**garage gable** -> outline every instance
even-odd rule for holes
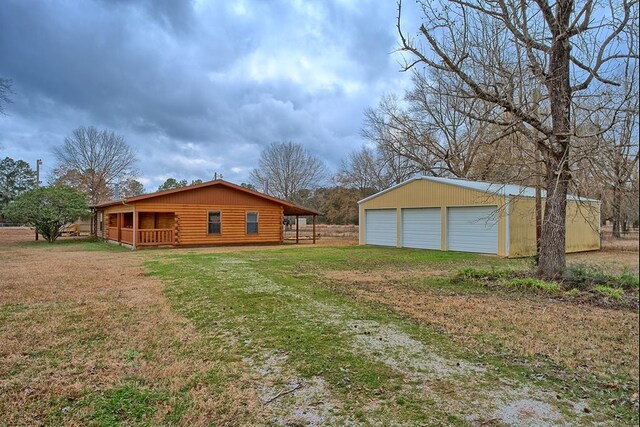
[[[376,194],[359,202],[360,206],[366,209],[375,208],[386,208],[437,207],[445,205],[456,205],[461,206],[479,204],[485,205],[490,204],[501,205],[504,197],[494,194],[488,194],[481,191],[420,178],[416,178]]]

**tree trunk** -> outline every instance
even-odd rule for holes
[[[620,189],[616,184],[613,189],[613,202],[612,206],[613,214],[613,237],[617,238],[621,238],[621,213],[622,197]]]
[[[566,197],[571,176],[569,168],[569,153],[571,129],[571,83],[569,70],[570,58],[570,45],[566,30],[569,25],[573,4],[572,0],[565,0],[556,2],[556,25],[552,29],[553,39],[549,54],[549,72],[545,81],[549,95],[553,134],[549,147],[544,154],[547,168],[546,187],[547,192],[544,218],[540,242],[538,273],[543,279],[554,280],[559,278],[564,274],[566,246]]]
[[[554,167],[549,169],[546,185],[547,193],[540,243],[540,251],[538,269],[538,275],[547,280],[555,280],[560,278],[564,272],[566,247],[566,203],[569,179],[569,172],[566,162],[556,160]]]

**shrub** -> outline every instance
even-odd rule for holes
[[[580,295],[581,293],[581,291],[580,290],[576,288],[572,288],[564,293],[565,296],[570,297],[576,297]]]
[[[3,216],[12,222],[30,225],[35,227],[38,233],[42,235],[48,242],[54,242],[60,235],[65,225],[76,220],[80,217],[88,217],[90,213],[83,194],[68,186],[61,185],[46,187],[42,187],[25,192],[16,197],[3,211]]]
[[[466,266],[458,271],[458,276],[469,279],[478,278],[484,278],[489,276],[489,271],[484,269],[475,268],[475,267]]]
[[[615,277],[615,286],[623,288],[631,288],[631,289],[639,287],[639,280],[638,276],[630,272],[625,272]]]
[[[612,275],[604,272],[593,266],[577,265],[567,266],[564,275],[564,282],[583,290],[594,288],[599,285],[617,288],[622,288],[631,289],[638,288],[639,284],[638,276],[630,272],[625,272],[619,275]]]
[[[508,280],[502,282],[502,285],[516,288],[521,289],[534,290],[538,290],[543,291],[549,293],[555,293],[560,291],[560,285],[555,282],[548,282],[540,279],[532,278],[516,278]]]
[[[458,271],[458,276],[467,279],[497,279],[502,278],[509,277],[515,274],[517,271],[509,268],[496,268],[488,269],[478,268],[467,266]]]
[[[594,286],[594,290],[600,294],[610,299],[618,301],[622,300],[624,297],[624,290],[619,288],[614,288],[607,286],[602,285]]]
[[[563,277],[564,282],[569,283],[572,285],[581,289],[586,289],[596,285],[602,284],[603,285],[609,283],[611,280],[612,276],[605,273],[592,266],[577,264],[579,265],[571,265],[566,267]]]

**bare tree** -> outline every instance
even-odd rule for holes
[[[326,178],[327,172],[324,163],[307,151],[302,145],[291,142],[275,142],[268,145],[261,153],[258,168],[253,169],[250,176],[251,183],[258,188],[262,189],[268,194],[288,200],[294,200],[296,196],[301,190],[318,188]]]
[[[529,155],[522,144],[523,137],[516,127],[503,128],[481,118],[485,115],[484,102],[459,96],[460,85],[441,73],[433,73],[429,76],[415,71],[412,77],[413,86],[400,101],[395,95],[388,95],[383,98],[376,109],[368,109],[362,135],[376,144],[378,150],[404,159],[414,167],[412,172],[438,176],[451,176],[463,178],[490,180],[498,182],[524,182],[531,173],[527,169]]]
[[[54,169],[50,185],[67,185],[86,195],[90,204],[93,204],[113,199],[115,186],[111,187],[104,181],[100,181],[94,182],[91,177],[92,172],[88,171],[83,173],[75,169],[63,169],[59,167]]]
[[[371,149],[365,146],[360,149],[349,154],[343,159],[335,178],[340,185],[347,188],[358,190],[362,196],[366,196],[382,190],[391,186],[394,182],[393,172],[389,170],[388,166],[389,162],[381,155],[379,151]]]
[[[599,135],[602,142],[602,152],[595,163],[594,171],[605,183],[610,190],[613,222],[613,237],[621,238],[621,228],[626,225],[625,205],[630,203],[637,209],[638,194],[634,191],[634,179],[637,175],[639,156],[638,143],[639,119],[638,68],[629,65],[625,70],[625,80],[619,91],[622,98],[628,100],[623,105],[622,113],[618,115],[618,120],[608,129]],[[631,96],[627,99],[627,92]]]
[[[85,193],[90,204],[97,204],[109,197],[110,188],[118,182],[132,178],[135,174],[134,166],[136,161],[135,152],[125,143],[124,138],[110,131],[104,130],[99,130],[94,127],[81,127],[73,131],[70,137],[65,138],[63,145],[54,149],[57,165],[54,171],[55,182],[66,181],[80,191]]]
[[[10,103],[11,101],[9,96],[11,92],[11,88],[12,84],[11,80],[0,78],[0,114],[4,114],[4,104]]]
[[[561,276],[565,267],[566,213],[566,198],[571,180],[570,160],[572,143],[577,130],[572,119],[572,112],[581,97],[588,97],[619,84],[615,73],[616,65],[639,59],[635,44],[627,44],[637,33],[637,0],[620,0],[603,4],[589,0],[577,2],[570,0],[448,0],[418,1],[424,18],[415,38],[402,30],[402,2],[398,3],[397,25],[402,51],[409,55],[403,69],[408,70],[420,64],[431,70],[448,75],[460,83],[459,97],[483,101],[483,114],[478,118],[505,128],[516,128],[535,142],[542,155],[546,170],[545,185],[547,192],[538,269],[541,277],[552,279]],[[541,97],[534,99],[536,89],[541,89]],[[548,115],[540,117],[541,105]]]

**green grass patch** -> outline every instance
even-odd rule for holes
[[[84,403],[91,408],[90,423],[97,426],[132,425],[152,425],[150,418],[156,413],[156,405],[168,399],[166,395],[146,388],[136,381],[131,383],[122,385],[94,394],[88,396]]]
[[[582,293],[579,289],[575,288],[573,288],[564,292],[564,296],[571,298],[575,298],[580,296]]]
[[[106,241],[89,237],[78,237],[80,238],[59,239],[52,243],[47,242],[42,240],[20,243],[19,246],[37,249],[49,250],[57,248],[67,248],[71,250],[92,252],[99,251],[116,252],[131,251],[131,249],[117,244],[110,243]]]
[[[596,266],[576,264],[567,267],[563,276],[563,281],[572,287],[583,289],[589,289],[599,285],[628,289],[633,290],[637,290],[639,286],[639,280],[638,275],[630,272],[625,272],[618,275],[612,275],[602,271]]]
[[[433,266],[454,268],[462,262],[471,260],[480,262],[483,260],[492,261],[492,257],[484,257],[474,254],[443,251],[422,250],[401,248],[387,248],[367,246],[325,247],[310,248],[294,251],[289,248],[284,248],[279,251],[264,252],[260,257],[266,261],[272,261],[285,266],[290,263],[312,266],[319,269],[369,271],[375,271],[387,269],[411,268],[426,264]]]
[[[630,272],[623,272],[615,277],[615,284],[619,287],[629,289],[638,289],[640,284],[639,281],[639,276]]]
[[[487,268],[482,268],[470,266],[466,266],[458,270],[457,275],[458,277],[468,279],[500,279],[513,276],[520,271],[510,267],[502,267],[502,268],[494,266]]]
[[[537,278],[533,270],[511,265],[490,264],[481,266],[467,266],[460,268],[450,281],[454,285],[463,285],[461,289],[474,287],[495,289],[496,285],[506,288],[543,292],[549,294],[558,294],[563,290],[567,290],[561,295],[565,298],[575,299],[596,304],[605,303],[609,305],[613,302],[626,307],[637,307],[638,283],[638,276],[628,272],[617,275],[612,275],[605,272],[596,267],[588,265],[572,265],[567,267],[561,281],[557,282],[549,282]],[[625,299],[626,292],[636,296],[636,303],[633,302],[633,298]],[[585,299],[586,294],[591,296]]]
[[[608,286],[602,285],[598,285],[594,287],[594,291],[612,300],[619,301],[624,300],[624,290],[619,288],[613,288]]]
[[[514,278],[512,279],[504,280],[499,283],[503,286],[518,289],[529,290],[542,291],[548,293],[556,293],[560,291],[560,285],[556,282],[550,282],[539,279],[533,278]]]
[[[29,306],[21,303],[15,304],[6,304],[0,305],[0,319],[7,319],[25,312],[29,310]]]

